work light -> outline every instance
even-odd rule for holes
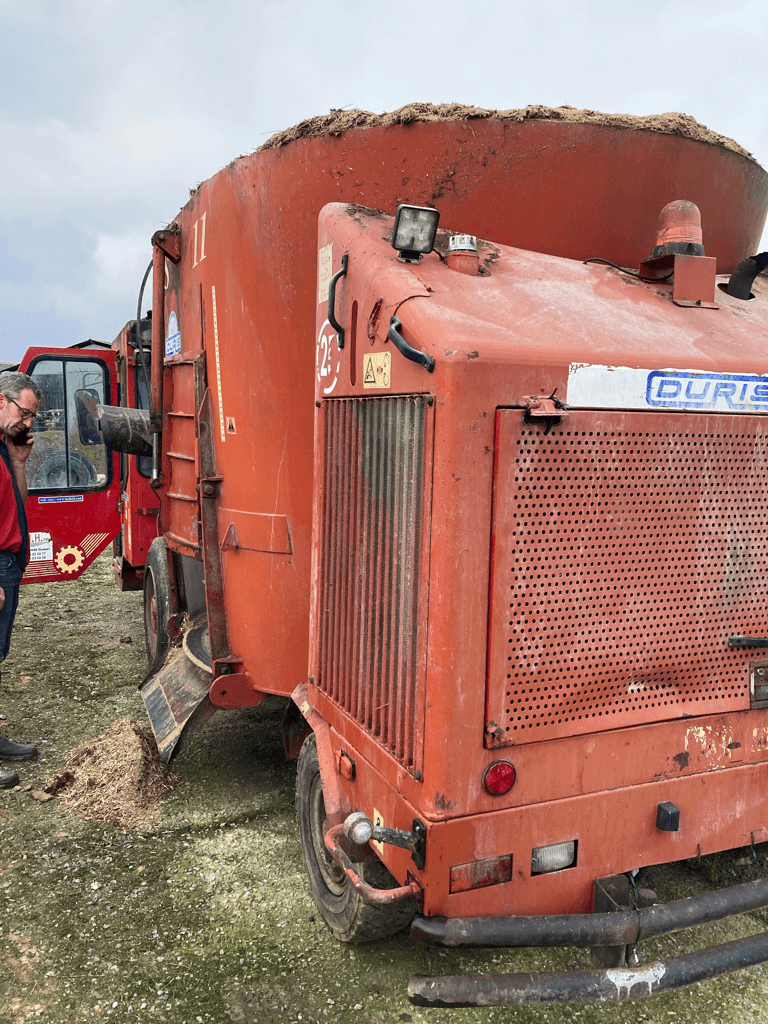
[[[422,255],[432,252],[436,235],[440,212],[432,208],[425,208],[400,204],[396,212],[391,245],[398,251],[398,259],[403,262],[416,263],[420,260]]]

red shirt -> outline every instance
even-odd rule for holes
[[[11,476],[4,460],[0,457],[0,551],[10,551],[17,552],[21,546],[21,531],[19,527],[16,501]]]

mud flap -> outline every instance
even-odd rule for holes
[[[167,764],[176,755],[186,748],[195,732],[212,716],[216,709],[211,702],[209,692],[212,679],[211,674],[181,654],[168,661],[159,671],[148,676],[139,687],[156,740],[161,760]]]

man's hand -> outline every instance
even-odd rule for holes
[[[5,604],[5,594],[4,590],[1,586],[0,589],[0,610],[2,610]]]

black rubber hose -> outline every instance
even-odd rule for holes
[[[747,258],[739,263],[731,276],[726,291],[731,296],[743,300],[752,298],[751,287],[756,276],[768,266],[768,252],[764,252]]]

